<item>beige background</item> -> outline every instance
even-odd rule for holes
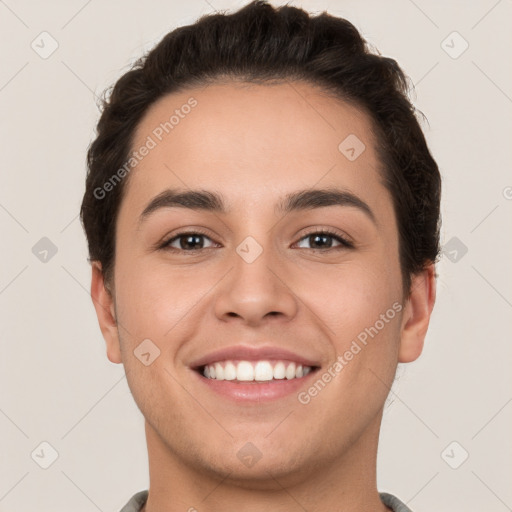
[[[126,70],[129,64],[170,30],[216,9],[234,9],[246,3],[226,0],[162,1],[57,1],[47,2],[0,0],[0,106],[1,110],[0,219],[2,242],[0,274],[0,512],[51,511],[118,511],[132,494],[149,486],[143,419],[129,392],[122,366],[109,363],[88,291],[90,280],[85,238],[77,215],[84,187],[86,149],[93,136],[98,114],[94,98]],[[416,85],[415,105],[429,117],[423,128],[444,178],[442,243],[447,251],[439,266],[438,298],[424,352],[419,361],[401,368],[386,409],[379,456],[379,489],[395,493],[416,512],[512,511],[511,462],[512,387],[510,323],[512,310],[512,215],[511,133],[512,117],[512,4],[511,0],[447,1],[408,0],[378,1],[321,0],[289,3],[315,12],[326,11],[350,19],[383,54],[395,58]],[[43,237],[48,237],[58,251],[44,262],[37,255]],[[41,37],[48,52],[54,39],[59,47],[43,60]],[[52,448],[42,442],[49,443],[59,457],[46,470],[39,466],[51,463]]]

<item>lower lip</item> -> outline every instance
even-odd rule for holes
[[[318,369],[314,369],[306,376],[300,378],[288,379],[283,379],[260,382],[253,381],[249,382],[231,381],[211,379],[205,377],[197,371],[194,372],[203,383],[216,393],[238,402],[263,402],[275,400],[285,397],[298,392],[309,380],[312,375],[315,375]]]

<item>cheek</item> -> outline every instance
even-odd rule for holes
[[[382,254],[379,258],[369,258],[351,261],[349,264],[321,272],[317,275],[311,272],[304,283],[304,290],[310,290],[305,295],[309,303],[326,324],[332,330],[331,335],[342,342],[355,336],[363,329],[372,325],[396,302],[401,300],[401,282],[398,268],[391,268],[383,262]]]
[[[194,317],[200,308],[201,300],[213,286],[218,279],[214,273],[175,267],[174,269],[168,262],[141,258],[137,261],[132,257],[119,262],[116,271],[116,300],[119,317],[126,329],[124,340],[134,346],[147,338],[153,340],[163,352],[177,347],[177,343],[168,343],[173,339],[177,340],[186,339],[195,324]]]
[[[356,374],[365,374],[369,368],[385,380],[393,373],[396,366],[402,305],[401,300],[401,283],[397,269],[390,271],[384,266],[374,266],[371,270],[367,269],[364,276],[360,276],[359,282],[354,282],[351,288],[351,299],[347,305],[347,325],[338,327],[341,334],[337,339],[338,343],[337,352],[346,355],[346,359],[352,358],[355,364],[351,363]]]
[[[336,403],[340,408],[331,413],[344,415],[346,410],[357,411],[359,422],[369,421],[372,414],[376,413],[383,404],[395,374],[399,344],[401,311],[401,283],[396,278],[396,273],[387,271],[385,265],[354,265],[347,268],[346,273],[338,275],[342,282],[336,287],[326,281],[323,293],[317,289],[317,301],[322,294],[324,308],[319,308],[322,320],[330,326],[329,334],[335,354],[331,365],[324,370],[324,376],[329,380],[328,389],[318,401],[318,408],[328,403]],[[315,410],[315,414],[321,414],[320,410]]]
[[[322,318],[332,331],[330,335],[335,353],[335,358],[342,357],[334,383],[332,387],[333,399],[339,400],[345,394],[347,389],[352,390],[347,400],[364,401],[373,400],[375,409],[379,407],[387,392],[387,386],[392,382],[396,366],[400,335],[401,305],[401,283],[398,265],[390,267],[380,253],[378,258],[370,258],[365,262],[354,263],[337,277],[339,285],[333,286],[334,279],[324,281],[324,309],[320,309]]]

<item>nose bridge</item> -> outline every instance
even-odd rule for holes
[[[295,298],[289,287],[285,283],[286,277],[281,275],[282,266],[268,232],[257,235],[262,244],[254,237],[249,235],[236,246],[230,262],[232,269],[217,298],[216,307],[216,314],[220,317],[235,316],[243,318],[246,322],[255,323],[261,320],[269,314],[283,316],[290,318],[296,313],[297,306]]]

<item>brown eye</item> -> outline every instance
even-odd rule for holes
[[[193,252],[201,250],[207,248],[204,243],[204,239],[212,240],[205,235],[201,233],[190,232],[188,233],[181,233],[175,236],[162,244],[161,248],[182,251]]]
[[[310,233],[303,237],[300,241],[305,240],[311,245],[310,249],[315,250],[325,250],[341,248],[353,248],[353,244],[338,234],[328,231],[319,231]],[[337,246],[333,246],[333,240],[339,244]]]

